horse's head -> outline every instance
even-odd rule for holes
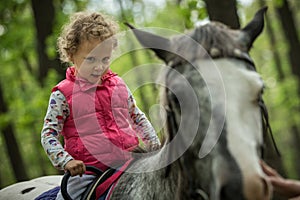
[[[256,71],[254,64],[248,53],[254,41],[263,29],[265,8],[259,10],[251,22],[245,28],[238,30],[233,30],[222,24],[214,22],[196,28],[187,34],[168,39],[134,28],[129,25],[143,46],[151,49],[167,64],[165,76],[165,87],[163,95],[164,102],[167,113],[168,142],[176,140],[173,145],[174,152],[185,151],[179,161],[187,175],[186,179],[187,185],[186,196],[194,195],[205,192],[209,199],[216,200],[220,199],[237,200],[245,199],[254,200],[270,199],[271,191],[270,185],[265,178],[260,166],[261,148],[263,144],[263,120],[260,107],[262,91],[264,86],[261,77]]]

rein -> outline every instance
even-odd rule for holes
[[[280,157],[281,155],[279,150],[276,144],[271,127],[269,121],[269,117],[267,108],[261,96],[260,97],[258,101],[259,106],[260,106],[262,118],[263,132],[263,133],[266,137],[268,133],[269,133],[271,137],[272,143],[278,156]],[[264,149],[262,146],[262,157],[264,154]]]

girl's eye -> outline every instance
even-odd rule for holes
[[[106,57],[102,59],[102,63],[107,64],[110,62],[110,57]]]
[[[85,58],[86,61],[90,63],[94,63],[96,60],[96,58],[94,57],[89,57]]]

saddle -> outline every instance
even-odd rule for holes
[[[97,168],[92,166],[86,166],[86,170],[89,171],[93,172],[96,176],[96,177],[91,184],[89,184],[82,196],[81,199],[82,200],[92,200],[96,199],[96,188],[102,183],[110,177],[115,173],[116,169],[110,168],[103,172]],[[67,190],[67,182],[71,175],[70,172],[67,171],[62,180],[61,185],[61,193],[65,200],[72,200]]]

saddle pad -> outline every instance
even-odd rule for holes
[[[47,191],[43,193],[34,199],[37,200],[55,200],[58,193],[60,189],[60,186],[58,186],[54,188]]]

